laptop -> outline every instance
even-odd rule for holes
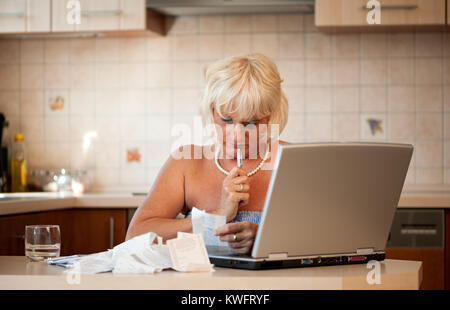
[[[407,144],[353,142],[281,144],[271,177],[261,218],[254,244],[250,255],[235,254],[227,247],[207,246],[207,250],[210,260],[215,266],[245,269],[263,269],[367,263],[371,260],[381,261],[385,259],[385,248],[413,152],[413,145]]]

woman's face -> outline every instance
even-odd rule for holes
[[[226,115],[225,113],[222,118],[216,111],[213,111],[214,122],[218,131],[218,138],[222,137],[222,146],[225,151],[227,158],[235,158],[237,154],[237,148],[240,148],[243,152],[245,158],[255,159],[261,156],[257,153],[260,141],[265,145],[267,136],[269,117],[265,117],[261,119],[242,119],[236,114]]]

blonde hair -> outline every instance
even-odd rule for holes
[[[237,113],[241,119],[260,119],[269,116],[269,126],[273,124],[279,124],[279,133],[281,134],[286,125],[288,118],[288,104],[287,99],[281,88],[282,79],[274,62],[267,57],[259,53],[256,53],[243,56],[235,56],[216,61],[208,66],[205,72],[206,85],[201,102],[201,113],[205,123],[213,123],[213,111],[216,110],[220,117],[225,118],[223,114],[230,114]]]

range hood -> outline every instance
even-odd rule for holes
[[[146,6],[165,15],[174,16],[197,15],[241,14],[252,14],[275,13],[297,13],[310,14],[314,13],[314,0],[146,0]]]

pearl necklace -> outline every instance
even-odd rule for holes
[[[247,174],[248,177],[252,176],[254,174],[261,169],[261,168],[269,156],[270,152],[268,147],[267,146],[267,150],[262,161],[260,163],[255,169],[248,173]],[[215,154],[215,163],[217,167],[220,171],[226,175],[229,175],[230,173],[221,167],[218,161],[218,155],[220,151],[220,149],[218,149],[218,150]]]

